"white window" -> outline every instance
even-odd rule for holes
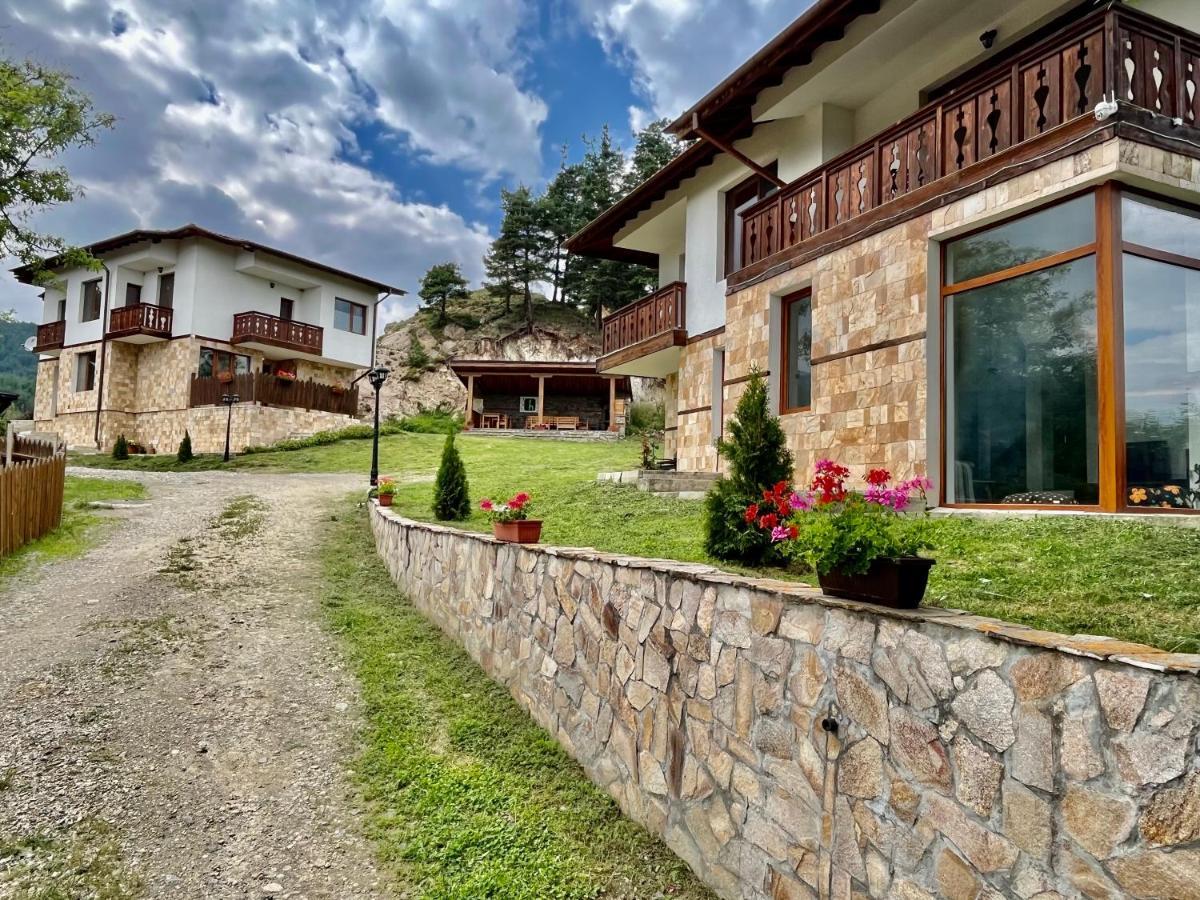
[[[538,399],[535,395],[530,397],[520,397],[520,409],[521,413],[534,414],[538,413]]]
[[[74,391],[81,392],[94,390],[95,386],[97,354],[94,350],[89,352],[81,353],[76,356],[75,381]]]

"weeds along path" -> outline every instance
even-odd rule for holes
[[[361,477],[212,473],[181,475],[137,473],[149,488],[150,502],[143,508],[119,511],[98,546],[80,558],[27,569],[0,588],[0,897],[78,896],[368,898],[385,893],[369,846],[357,831],[346,771],[360,714],[357,691],[321,621],[315,548],[328,501],[360,486]]]

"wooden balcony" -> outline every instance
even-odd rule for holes
[[[1118,5],[1075,19],[1071,24],[966,75],[935,100],[887,130],[808,173],[747,211],[743,217],[743,267],[729,282],[743,282],[773,265],[772,257],[827,233],[826,240],[862,229],[873,219],[882,219],[945,193],[951,177],[984,168],[987,161],[1027,142],[1048,143],[1047,152],[1072,140],[1067,124],[1092,114],[1097,102],[1106,95],[1194,127],[1200,122],[1200,36],[1145,14]]]
[[[648,377],[661,377],[677,369],[680,350],[686,342],[686,285],[682,282],[674,282],[605,318],[602,324],[602,356],[597,362],[597,369],[603,374],[641,375]]]
[[[234,314],[232,340],[233,344],[247,345],[263,351],[269,357],[293,354],[321,355],[323,346],[323,329],[319,326],[298,322],[259,312],[247,312]],[[279,350],[288,351],[280,355]]]
[[[189,407],[219,405],[223,395],[236,394],[240,403],[255,402],[265,406],[315,410],[350,416],[357,415],[358,401],[358,388],[345,388],[309,380],[300,381],[285,379],[262,373],[246,373],[236,375],[228,382],[215,377],[192,376]]]
[[[173,312],[172,308],[141,303],[111,309],[109,320],[109,329],[106,336],[111,339],[137,343],[143,343],[170,338],[172,333]]]
[[[61,350],[65,341],[65,319],[37,326],[35,353],[44,354]]]

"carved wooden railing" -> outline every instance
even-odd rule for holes
[[[35,352],[61,348],[65,341],[65,319],[37,326]]]
[[[602,355],[609,354],[665,332],[686,329],[685,303],[686,299],[686,285],[682,282],[674,282],[604,318],[602,325]]]
[[[749,266],[927,185],[1047,132],[1079,116],[1088,115],[1105,94],[1194,126],[1200,116],[1200,36],[1155,18],[1120,6],[1092,13],[993,66],[969,74],[944,95],[872,139],[835,158],[762,201],[743,215],[743,266]]]
[[[224,395],[236,394],[241,402],[257,402],[266,406],[300,408],[353,416],[357,414],[358,402],[358,388],[349,388],[308,380],[290,380],[262,373],[241,373],[227,381],[216,377],[192,376],[189,403],[191,407],[218,405]]]
[[[146,334],[167,337],[171,336],[173,317],[173,310],[168,307],[139,303],[115,308],[111,311],[108,336],[113,337],[137,334]]]
[[[286,349],[318,355],[323,351],[323,329],[319,326],[294,321],[259,312],[246,312],[234,314],[232,340],[234,344],[257,341]]]

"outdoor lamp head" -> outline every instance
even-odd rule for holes
[[[368,376],[370,383],[377,392],[381,388],[390,372],[389,368],[383,367],[378,367],[371,370]]]

